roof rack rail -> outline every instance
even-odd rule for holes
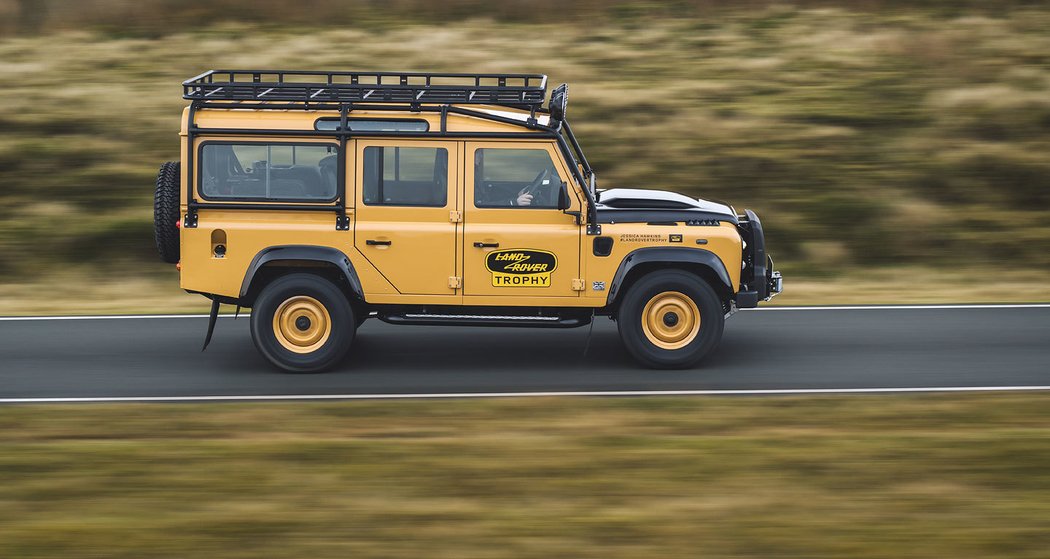
[[[277,101],[301,103],[305,106],[322,103],[422,103],[495,105],[531,109],[539,109],[545,100],[547,76],[540,74],[479,74],[412,72],[349,72],[262,70],[211,70],[183,82],[184,99],[199,101],[247,101],[260,102]]]

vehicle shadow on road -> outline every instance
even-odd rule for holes
[[[493,372],[538,375],[571,372],[578,375],[615,373],[664,377],[723,372],[756,364],[768,359],[768,355],[755,351],[754,340],[744,332],[726,333],[720,346],[697,368],[681,371],[652,371],[637,365],[623,347],[614,323],[600,319],[591,335],[588,345],[588,328],[568,329],[468,328],[434,327],[391,327],[366,323],[359,331],[348,356],[339,366],[321,376],[343,375],[455,373],[485,375]],[[210,358],[219,361],[215,365],[232,374],[257,375],[260,370],[282,375],[259,356],[249,340],[243,339],[235,343],[220,343]]]
[[[498,329],[462,329],[417,327],[405,332],[369,332],[362,328],[349,357],[340,369],[347,371],[399,370],[404,369],[439,371],[466,371],[560,369],[573,369],[587,366],[599,352],[613,359],[604,364],[618,365],[630,364],[629,356],[618,346],[619,340],[614,333],[595,333],[586,358],[583,353],[587,342],[587,330],[531,330],[504,328]]]

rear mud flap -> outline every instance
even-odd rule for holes
[[[213,335],[215,325],[217,320],[220,303],[216,300],[213,300],[210,312],[208,326],[205,340],[201,351],[204,352],[209,345]]]

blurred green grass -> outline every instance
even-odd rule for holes
[[[83,3],[51,1],[40,34],[0,37],[0,233],[0,282],[52,276],[72,266],[101,277],[170,278],[170,269],[157,261],[151,233],[151,187],[160,162],[178,159],[179,81],[212,67],[264,67],[462,71],[539,71],[572,85],[570,118],[604,185],[667,188],[753,208],[762,216],[777,264],[793,279],[828,280],[876,268],[921,266],[934,271],[976,267],[1008,283],[1016,272],[1046,271],[1050,262],[1050,76],[1050,7],[1041,2],[892,2],[771,4],[767,2],[585,2],[568,9],[564,22],[551,4],[506,3],[486,10],[473,1],[454,2],[445,11],[406,1],[380,11],[355,1],[321,25],[306,26],[301,14],[278,18],[282,4],[262,3],[250,18],[239,1],[182,4],[97,0]],[[319,0],[308,17],[318,18],[334,5]],[[516,23],[521,11],[543,15]],[[913,282],[901,274],[902,293]]]
[[[7,406],[0,408],[0,550],[9,557],[488,557],[857,557],[968,557],[1043,558],[1050,545],[1050,433],[1046,394],[753,398],[544,399],[201,405]]]

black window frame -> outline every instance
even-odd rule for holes
[[[336,190],[333,196],[327,199],[309,198],[277,198],[210,196],[206,195],[202,187],[204,167],[203,160],[203,151],[205,146],[212,145],[226,145],[230,146],[247,145],[309,147],[327,147],[334,148],[336,156],[340,158],[345,156],[338,142],[329,143],[325,142],[253,141],[207,140],[199,144],[196,153],[195,191],[202,200],[214,202],[235,202],[268,204],[269,203],[320,204],[330,205],[340,200],[340,177],[337,176]]]

